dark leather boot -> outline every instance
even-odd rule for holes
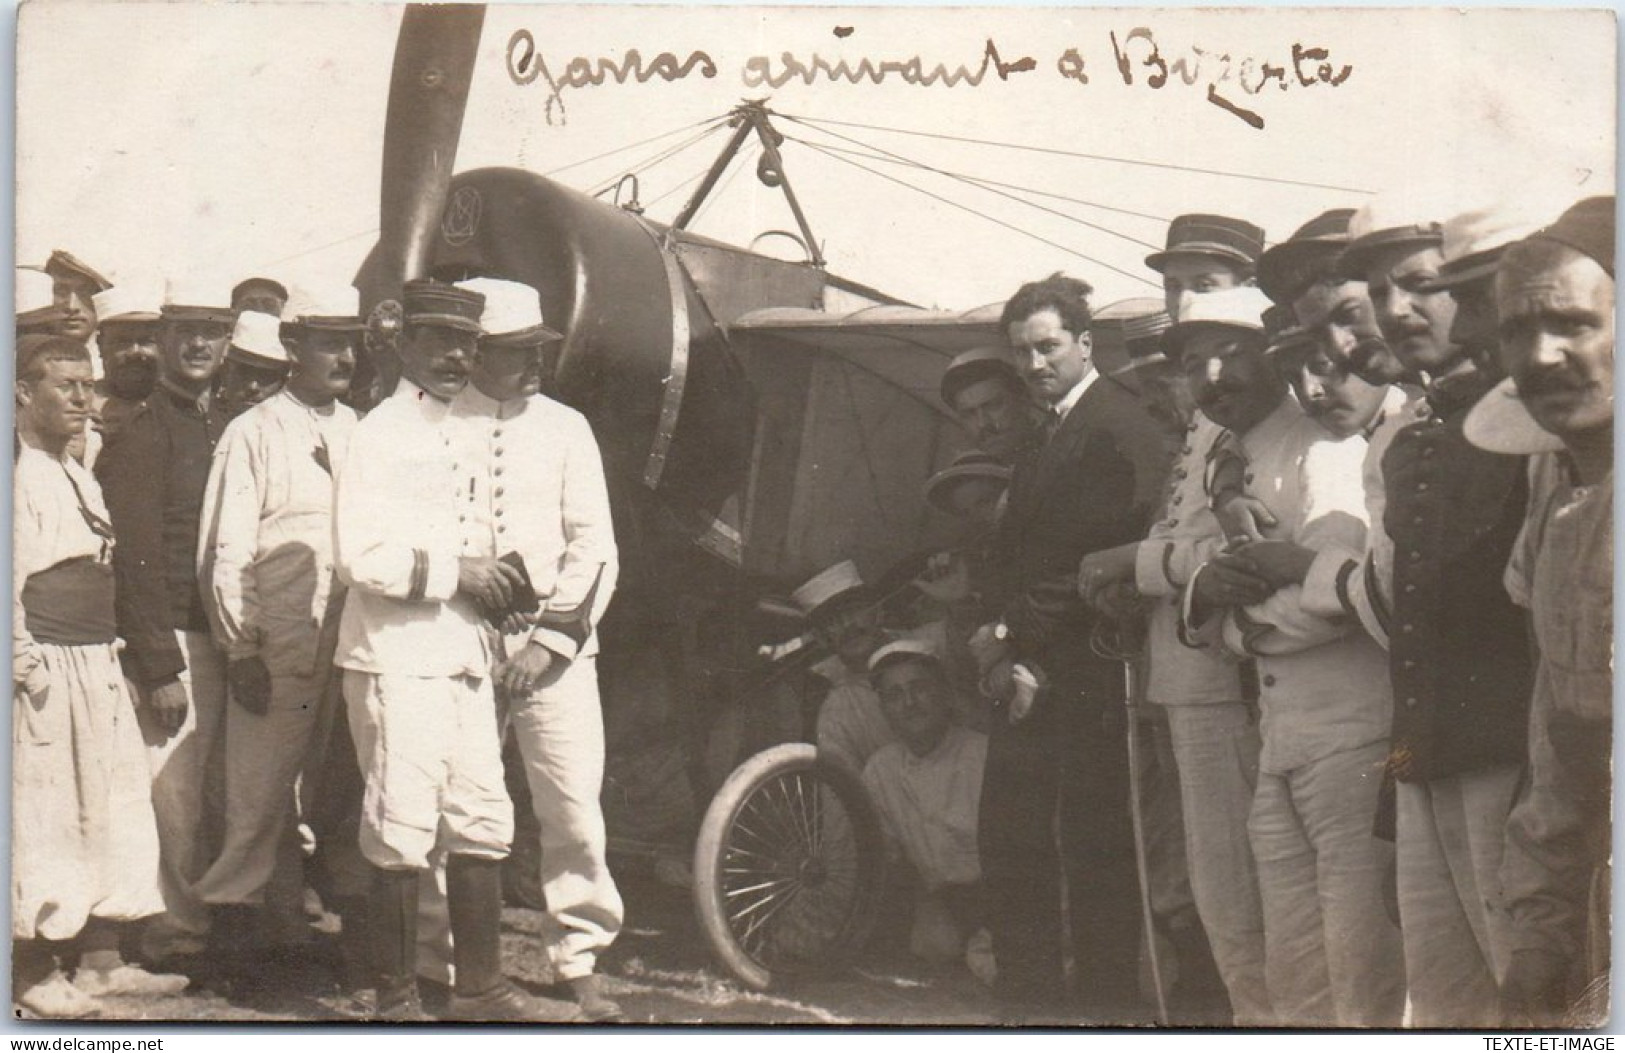
[[[447,1019],[469,1021],[569,1022],[581,1019],[577,1005],[533,997],[515,987],[501,972],[500,935],[502,901],[501,860],[454,854],[447,859],[447,895],[454,950],[455,987],[445,1015]]]
[[[426,1019],[419,1001],[415,975],[417,928],[418,872],[414,870],[389,870],[375,867],[368,925],[371,947],[371,963],[376,985],[375,1018],[384,1021],[421,1021]]]

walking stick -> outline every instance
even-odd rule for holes
[[[1127,753],[1129,773],[1128,791],[1143,928],[1156,1002],[1158,1024],[1169,1027],[1170,1020],[1151,899],[1144,813],[1140,790],[1142,781],[1142,753],[1137,715],[1138,687],[1136,663],[1140,655],[1139,641],[1131,641],[1134,631],[1127,618],[1117,617],[1109,628],[1105,621],[1097,622],[1092,645],[1097,654],[1121,662],[1124,672]]]

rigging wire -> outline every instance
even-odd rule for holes
[[[774,116],[815,126],[826,124],[951,141],[1128,165],[1186,172],[1214,176],[1366,195],[1375,194],[1372,190],[1271,176],[1206,168],[1167,162],[1156,162],[1005,142],[823,118],[805,118],[774,112]]]
[[[647,212],[653,206],[696,183],[704,177],[710,169],[709,162],[704,168],[652,199],[643,206]],[[745,143],[735,161],[743,165],[748,152],[754,148],[759,149],[759,145],[753,140]],[[730,172],[718,187],[713,190],[712,197],[716,196],[734,177],[735,172]]]
[[[857,168],[871,175],[894,183],[1019,234],[1107,269],[1145,285],[1160,289],[1160,285],[1137,273],[1118,267],[1057,242],[920,187],[827,150],[816,144],[804,142],[805,146],[833,159]]]
[[[723,125],[717,124],[672,147],[668,148],[637,163],[618,173],[610,179],[596,186],[590,193],[594,196],[601,194],[614,186],[627,175],[641,174],[697,144],[720,129]]]
[[[687,229],[693,230],[699,221],[711,207],[746,168],[754,164],[754,158],[761,148],[759,142],[752,140],[746,148],[755,148],[748,160],[744,155],[744,150],[736,159],[736,163],[732,169],[712,191],[690,220]]]
[[[310,248],[264,263],[255,266],[253,270],[267,270],[284,263],[330,249],[365,236],[378,234],[381,229],[377,227],[372,227],[366,230],[356,232],[327,243]]]
[[[1105,204],[1024,185],[1004,182],[984,177],[940,170],[944,174],[975,184],[992,186],[1142,219],[1163,223],[1171,222],[1171,217],[1157,215]],[[861,154],[857,151],[824,144],[829,149],[844,153],[850,153],[873,160],[884,160],[896,164],[903,164],[932,171],[939,171],[929,165],[899,157],[894,158],[877,153]],[[800,143],[806,140],[794,139]]]
[[[727,120],[727,115],[709,118],[606,151],[602,153],[540,173],[545,176],[550,176],[621,153],[707,125]]]
[[[1148,242],[1047,206],[1030,201],[1011,193],[982,184],[962,175],[919,162],[832,132],[821,132],[876,150],[876,154],[867,155],[868,159],[903,164],[974,186],[996,195],[1037,210],[1155,251],[1163,247],[1159,244]],[[857,152],[834,147],[827,147],[837,152],[852,153]],[[793,140],[811,145],[806,139]]]

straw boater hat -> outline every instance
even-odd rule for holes
[[[1494,276],[1505,249],[1539,230],[1544,220],[1522,202],[1505,201],[1457,214],[1444,223],[1442,233],[1442,254],[1444,258],[1437,277],[1421,286],[1421,290],[1428,293],[1456,288]]]
[[[1170,257],[1189,255],[1215,257],[1244,268],[1252,268],[1264,248],[1265,232],[1255,225],[1236,218],[1205,214],[1187,214],[1173,218],[1168,231],[1164,250],[1150,254],[1145,259],[1146,266],[1160,272]]]
[[[866,599],[869,591],[854,563],[848,559],[830,567],[816,575],[791,594],[791,601],[807,619],[816,621],[825,619],[838,610]]]
[[[1349,243],[1349,226],[1357,210],[1347,207],[1321,213],[1296,230],[1288,240],[1265,251],[1259,259],[1256,274],[1257,284],[1271,300],[1278,304],[1289,304],[1309,286],[1303,277],[1318,261],[1334,258],[1343,252]]]
[[[1164,348],[1169,355],[1177,360],[1186,342],[1196,333],[1213,329],[1238,330],[1261,335],[1265,330],[1263,315],[1273,305],[1260,289],[1250,285],[1230,288],[1193,296],[1188,300],[1183,317],[1164,334]]]
[[[365,329],[365,321],[360,317],[359,294],[353,286],[343,285],[317,289],[299,288],[289,299],[283,311],[284,329],[290,328],[347,332],[359,332]]]
[[[486,300],[482,293],[429,279],[404,282],[402,298],[404,323],[408,325],[444,327],[478,334],[483,331],[479,320]]]
[[[1366,267],[1377,254],[1395,247],[1407,247],[1417,250],[1442,244],[1443,217],[1454,214],[1455,208],[1433,190],[1409,190],[1377,195],[1356,211],[1349,221],[1349,241],[1338,267],[1348,278],[1364,280]]]
[[[943,402],[951,408],[958,393],[967,387],[982,380],[995,377],[1020,383],[1020,376],[1005,350],[998,347],[981,347],[961,352],[951,360],[940,380],[940,392]]]
[[[287,370],[289,363],[287,353],[280,339],[281,322],[277,316],[257,311],[243,311],[238,315],[226,357],[231,361],[266,370]]]
[[[931,644],[924,640],[905,637],[888,643],[875,650],[868,660],[868,671],[871,677],[875,677],[886,667],[903,661],[923,659],[939,665],[942,659]]]
[[[952,503],[952,493],[961,484],[972,481],[987,481],[1007,486],[1012,470],[991,455],[978,450],[969,450],[957,455],[951,466],[936,473],[927,481],[924,490],[925,500],[935,509],[949,515],[958,514]]]
[[[111,323],[125,324],[156,323],[159,319],[164,294],[162,286],[158,283],[125,282],[94,294],[93,305],[100,326]]]
[[[78,258],[63,250],[54,250],[43,266],[43,270],[52,277],[78,276],[86,279],[93,285],[96,293],[112,287],[112,282]]]
[[[230,295],[215,282],[203,276],[190,275],[171,279],[166,283],[164,299],[160,312],[161,319],[177,321],[209,321],[231,323],[235,320],[235,314],[229,307]]]
[[[560,334],[545,324],[536,289],[526,284],[493,278],[478,278],[458,283],[458,287],[484,296],[484,305],[480,320],[483,346],[527,346],[562,338]]]
[[[1475,446],[1495,453],[1522,454],[1553,452],[1564,448],[1563,440],[1539,426],[1522,401],[1510,376],[1490,390],[1471,410],[1464,422],[1464,436]],[[1556,222],[1525,239],[1550,241],[1565,245],[1594,260],[1612,277],[1614,270],[1615,197],[1588,198],[1565,211]]]
[[[1126,376],[1138,369],[1167,361],[1162,352],[1161,336],[1173,324],[1162,299],[1139,297],[1116,302],[1096,312],[1091,323],[1091,331],[1104,320],[1110,329],[1109,338],[1119,340],[1128,360],[1108,373],[1112,376]]]

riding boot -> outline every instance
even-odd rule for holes
[[[579,1010],[572,1004],[532,997],[511,984],[502,973],[500,955],[500,935],[502,900],[501,860],[452,853],[447,859],[447,891],[455,967],[455,988],[445,1013],[448,1019],[476,1021],[527,1021],[562,1022],[579,1019]]]
[[[418,887],[419,873],[415,870],[374,868],[372,903],[367,927],[371,939],[372,963],[376,987],[376,1018],[388,1021],[415,1021],[425,1019],[418,996],[415,974]]]

